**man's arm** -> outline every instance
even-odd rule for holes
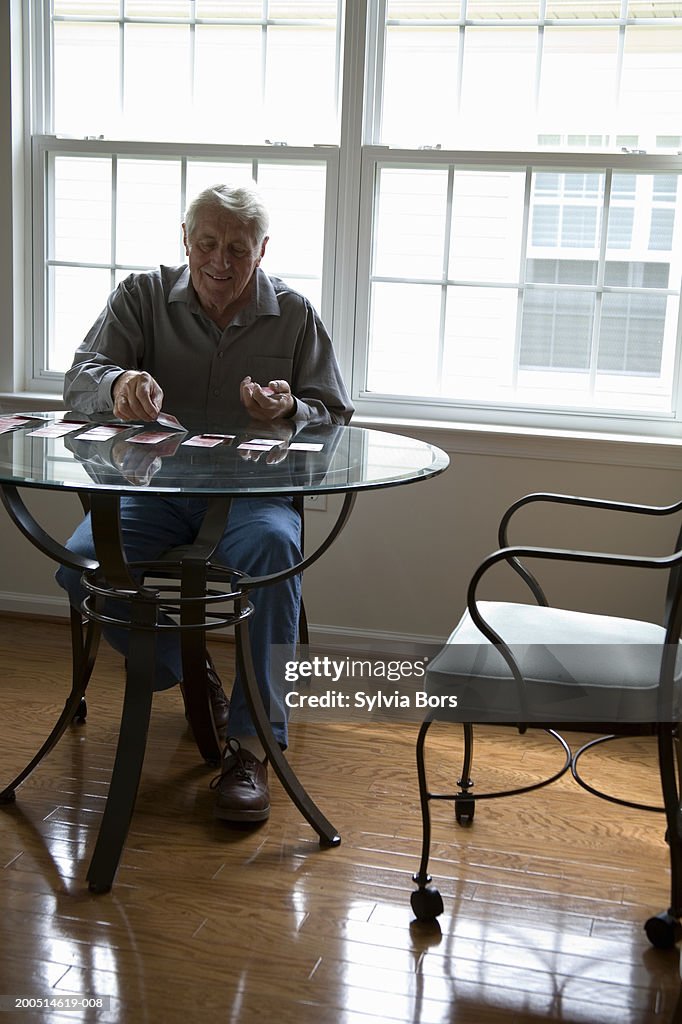
[[[144,352],[144,341],[141,309],[135,275],[131,275],[110,295],[105,308],[95,322],[76,352],[72,366],[65,376],[64,397],[66,404],[72,409],[86,413],[107,412],[112,411],[123,419],[154,419],[160,409],[163,395],[155,381],[141,369]]]
[[[343,425],[349,423],[354,411],[337,362],[331,339],[322,321],[312,306],[306,302],[306,317],[296,345],[291,390],[296,402],[296,407],[291,417],[298,428],[308,425]]]

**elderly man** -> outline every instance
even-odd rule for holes
[[[200,414],[208,420],[233,422],[239,417],[269,425],[292,434],[305,425],[347,424],[353,412],[327,333],[309,300],[259,268],[268,243],[268,215],[258,194],[251,188],[217,185],[201,192],[187,208],[182,234],[189,265],[130,275],[118,286],[77,352],[65,380],[64,400],[72,409],[88,413],[111,412],[124,421],[155,421],[162,409],[182,421]],[[270,806],[266,767],[238,676],[229,703],[210,660],[208,670],[214,719],[227,740],[216,795],[216,814],[227,821],[258,822],[268,818]],[[255,576],[278,571],[300,560],[300,519],[289,498],[234,500],[226,529],[216,555],[218,561]],[[300,601],[300,577],[253,592],[254,614],[249,622],[255,668],[277,740],[286,748],[287,732],[282,680],[270,678],[270,645],[295,645]],[[121,500],[121,522],[126,552],[130,561],[152,561],[171,548],[194,540],[206,510],[206,502],[192,498],[131,495]],[[183,680],[178,635],[165,633],[158,638],[155,689],[165,689]],[[95,550],[88,516],[69,540],[70,549],[93,558]],[[56,577],[77,607],[82,598],[79,575],[62,567]],[[127,630],[104,633],[115,648],[126,653]]]

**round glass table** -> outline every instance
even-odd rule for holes
[[[0,802],[13,802],[16,789],[54,746],[81,708],[102,626],[113,622],[131,630],[119,741],[105,810],[87,877],[91,891],[102,892],[111,888],[131,821],[141,772],[151,708],[155,634],[162,628],[177,628],[181,636],[184,678],[194,680],[185,695],[189,720],[200,752],[209,763],[220,760],[220,748],[211,713],[205,674],[206,631],[234,625],[238,663],[251,716],[272,767],[287,793],[326,846],[339,844],[338,833],[309,796],[275,740],[255,677],[248,638],[249,592],[301,573],[324,553],[345,526],[358,492],[401,486],[435,477],[449,466],[444,451],[419,440],[373,429],[337,426],[294,428],[253,423],[193,422],[124,423],[101,416],[88,417],[68,412],[33,412],[0,415],[0,497],[12,520],[33,545],[57,562],[81,570],[88,595],[81,610],[71,613],[74,654],[72,689],[55,727],[30,763],[0,794]],[[242,497],[290,495],[301,512],[305,496],[336,493],[344,497],[328,535],[298,563],[269,576],[247,577],[237,569],[214,565],[210,559],[223,534],[232,500]],[[119,511],[120,497],[132,493],[200,495],[208,501],[208,510],[195,542],[144,566],[128,564],[121,541]],[[97,562],[68,552],[30,512],[21,496],[24,488],[77,492],[91,513]],[[124,623],[103,610],[106,597],[128,604],[129,616]],[[161,612],[174,614],[174,626],[160,625]]]

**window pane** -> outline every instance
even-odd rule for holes
[[[193,160],[187,162],[186,197],[186,206],[201,191],[217,184],[239,184],[248,185],[253,183],[253,166],[252,161],[236,161],[232,162],[216,161],[199,161]]]
[[[457,119],[458,30],[447,28],[413,28],[406,26],[389,26],[387,30],[384,79],[381,142],[410,146],[448,144],[452,137]]]
[[[261,31],[258,26],[233,26],[197,25],[195,32],[196,65],[194,82],[195,98],[192,116],[187,124],[193,138],[220,142],[249,140],[262,142],[265,137],[260,87],[258,83],[262,44]],[[235,83],[252,82],[251,87],[235,91]],[[234,85],[228,89],[225,71],[228,62],[230,70],[229,80]]]
[[[184,135],[186,124],[191,123],[191,106],[189,50],[190,42],[189,27],[181,25],[141,25],[128,23],[125,27],[124,119],[126,136],[175,139]]]
[[[632,18],[678,18],[682,17],[682,5],[676,0],[629,0],[628,7],[628,16]]]
[[[181,262],[181,232],[182,212],[180,208],[180,162],[174,161],[131,159],[120,159],[118,163],[117,184],[117,212],[116,259],[118,263],[138,267],[155,267],[162,263],[175,265]]]
[[[263,5],[262,0],[196,0],[196,17],[202,19],[244,19],[248,18],[261,19]]]
[[[381,171],[378,213],[376,219],[374,273],[379,276],[407,278],[442,278],[444,265],[445,228],[448,172],[442,169],[385,169]]]
[[[539,173],[533,176],[533,193],[531,201],[531,227],[529,239],[529,257],[543,255],[540,250],[555,249],[586,250],[585,255],[597,255],[600,245],[601,226],[603,207],[604,175],[595,173],[587,174],[568,173],[557,176]]]
[[[440,389],[439,334],[441,291],[440,286],[381,283],[373,285],[371,308],[371,332],[373,340],[367,378],[367,390],[398,395],[437,395]]]
[[[270,273],[284,277],[297,289],[307,294],[305,280],[295,281],[293,277],[313,278],[315,293],[319,295],[319,283],[321,279],[324,239],[324,225],[326,170],[324,166],[298,166],[268,163],[259,165],[258,184],[270,214],[270,239],[263,266]]]
[[[88,268],[51,267],[48,276],[48,296],[49,320],[52,326],[49,336],[47,359],[47,371],[64,372],[70,367],[75,352],[104,306],[110,290],[110,271]]]
[[[126,0],[125,7],[126,16],[144,18],[187,18],[191,15],[192,0]]]
[[[274,141],[331,143],[337,139],[334,86],[335,50],[336,43],[334,27],[317,26],[313,27],[293,26],[289,27],[273,27],[268,30],[265,90],[265,105],[264,124],[266,137]]]
[[[589,0],[547,0],[546,16],[552,19],[557,18],[571,20],[578,18],[619,18],[621,11],[621,0],[597,0],[593,2]]]
[[[669,251],[672,249],[674,228],[675,212],[673,209],[662,209],[653,209],[651,213],[651,226],[649,240],[649,250],[655,250]]]
[[[119,121],[120,107],[119,66],[119,38],[117,25],[84,23],[58,22],[54,24],[54,129],[56,133],[84,136],[88,134],[112,134]]]
[[[501,391],[508,392],[512,383],[518,299],[516,289],[464,288],[449,288],[448,293],[442,380],[442,394],[451,398],[487,400],[505,398]]]
[[[334,21],[336,17],[336,0],[268,0],[268,16],[273,19],[309,19]]]
[[[630,26],[626,29],[621,88],[619,122],[620,130],[635,130],[645,125],[651,134],[659,132],[679,132],[679,120],[682,107],[682,31],[668,27]]]
[[[536,29],[514,28],[475,28],[466,29],[461,102],[461,129],[468,144],[493,148],[521,148],[526,144],[528,137],[536,135],[535,110],[535,89],[537,34]]]
[[[55,17],[69,16],[74,17],[86,17],[96,13],[102,17],[119,17],[120,0],[53,0],[53,12]]]
[[[91,262],[108,264],[111,258],[111,160],[107,158],[90,158],[61,156],[54,159],[54,226],[52,259],[85,263]]]
[[[519,172],[484,172],[456,170],[454,178],[449,277],[456,280],[493,281],[517,282],[519,273],[524,197],[524,174]]]
[[[620,293],[616,294],[605,294],[603,298],[600,329],[598,368],[602,371],[659,376],[661,368],[667,301],[665,296]]]
[[[544,37],[539,106],[540,131],[576,132],[587,133],[612,127],[616,102],[618,29],[557,27],[547,26],[544,32]]]
[[[588,370],[590,365],[595,297],[592,292],[527,288],[524,298],[522,324],[520,366],[525,367]]]

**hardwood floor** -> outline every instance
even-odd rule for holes
[[[592,1024],[648,1024],[673,1021],[679,986],[679,950],[655,951],[647,943],[641,923],[667,906],[668,874],[662,815],[620,809],[585,793],[567,778],[536,794],[479,804],[472,828],[457,827],[448,804],[436,806],[431,871],[446,903],[439,930],[414,923],[409,901],[419,857],[420,827],[414,759],[415,725],[296,725],[290,759],[344,839],[340,848],[320,850],[316,837],[274,781],[272,819],[260,828],[239,830],[213,820],[209,781],[216,772],[201,762],[185,727],[180,696],[175,690],[156,697],[137,809],[114,889],[106,896],[92,896],[84,882],[113,760],[123,672],[119,657],[102,649],[89,692],[87,725],[75,726],[19,790],[16,804],[0,808],[1,1009],[9,1007],[8,997],[57,998],[73,995],[108,999],[108,1008],[70,1012],[28,1008],[6,1018],[24,1021],[189,1022],[214,1016],[221,1022],[280,1021],[287,1024],[370,1024],[374,1022],[521,1024],[548,1020]],[[5,785],[39,747],[63,704],[68,685],[70,652],[67,626],[0,617],[0,785]],[[490,730],[477,743],[476,787],[532,777],[560,756],[544,737],[520,737],[508,730]],[[590,755],[590,778],[607,787],[657,802],[653,741],[628,739]],[[454,731],[437,725],[428,747],[434,787],[446,782]],[[230,644],[212,645],[223,678],[229,679]]]

